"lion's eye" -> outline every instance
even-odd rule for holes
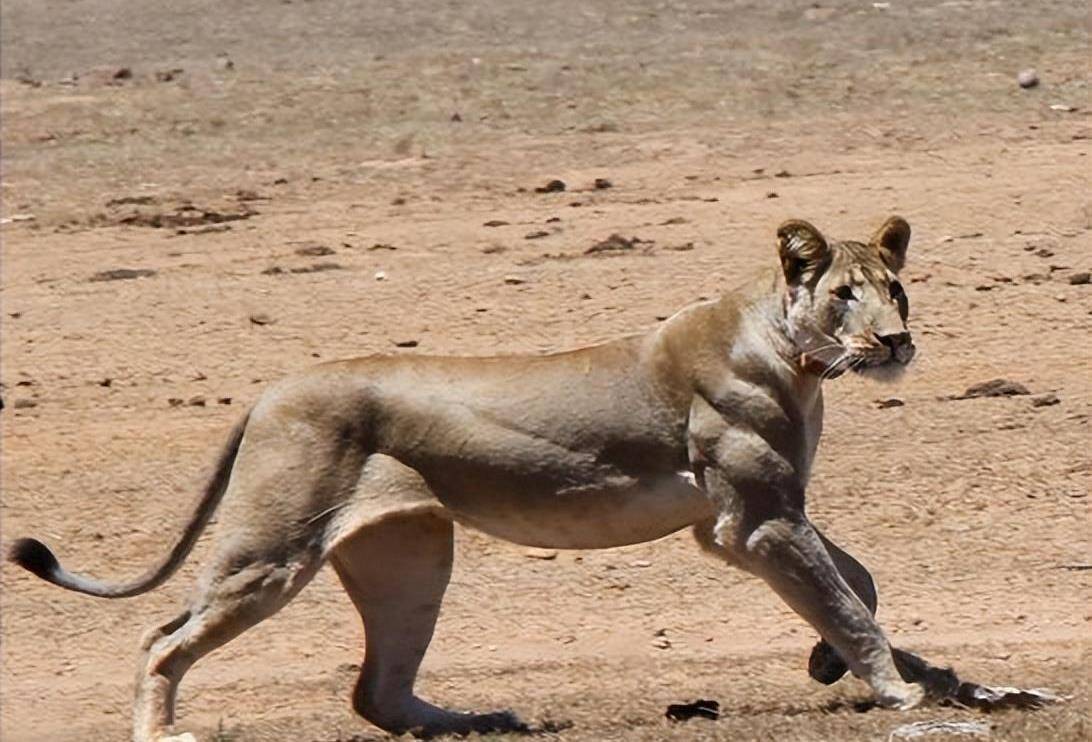
[[[845,301],[849,301],[855,298],[851,287],[847,285],[836,287],[832,292],[838,299]]]
[[[892,281],[889,288],[892,299],[897,303],[900,315],[905,322],[907,320],[909,308],[908,299],[901,284],[897,281]]]

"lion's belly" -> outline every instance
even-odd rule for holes
[[[692,476],[687,473],[652,481],[614,482],[550,492],[478,491],[475,498],[463,498],[451,493],[442,499],[456,521],[496,537],[527,546],[580,549],[607,548],[649,541],[665,536],[710,515],[712,508],[706,496],[694,485]]]

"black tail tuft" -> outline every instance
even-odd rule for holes
[[[51,581],[53,577],[60,568],[59,562],[49,548],[41,542],[32,538],[22,538],[14,542],[9,550],[8,559],[39,577]]]

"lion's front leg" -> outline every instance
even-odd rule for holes
[[[821,532],[816,530],[836,568],[846,582],[874,616],[878,605],[878,596],[876,586],[870,573],[858,560],[835,544]],[[849,669],[845,661],[829,643],[821,639],[813,648],[808,660],[808,672],[811,677],[819,682],[828,685],[835,683],[843,677]],[[903,680],[910,680],[903,671]]]
[[[803,513],[802,495],[753,479],[745,483],[721,469],[707,470],[705,474],[706,488],[722,510],[715,522],[708,525],[713,549],[719,549],[728,560],[765,580],[789,606],[817,630],[846,662],[853,673],[869,684],[881,705],[898,708],[912,708],[926,695],[920,685],[904,682],[897,670],[888,641],[870,611],[838,571],[820,536]]]

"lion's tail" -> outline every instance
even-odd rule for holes
[[[212,516],[226,490],[249,416],[235,427],[227,444],[223,450],[215,471],[184,530],[168,554],[142,575],[128,582],[118,584],[105,582],[70,572],[62,566],[48,547],[40,541],[30,538],[19,539],[10,547],[9,560],[47,581],[64,588],[89,595],[110,598],[122,598],[135,596],[153,589],[167,581],[184,561]]]

